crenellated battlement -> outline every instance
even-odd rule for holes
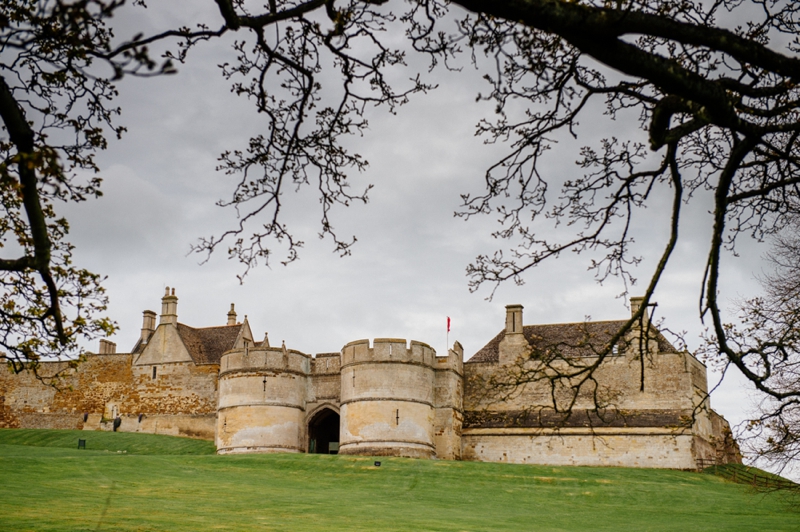
[[[220,358],[220,374],[241,371],[289,371],[308,375],[311,371],[311,356],[293,349],[271,348],[255,348],[251,347],[237,349],[229,351]]]
[[[435,358],[435,364],[434,369],[438,371],[452,371],[459,375],[463,375],[463,347],[457,340],[451,349],[448,350],[447,356]]]
[[[351,365],[371,362],[384,363],[400,363],[421,365],[433,368],[436,363],[436,352],[432,347],[425,343],[413,340],[408,343],[405,339],[387,338],[375,338],[371,348],[368,340],[364,339],[348,343],[342,348],[341,367],[345,368]]]

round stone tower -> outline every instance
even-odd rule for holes
[[[434,375],[435,351],[426,344],[412,340],[409,347],[403,339],[375,339],[373,349],[366,339],[349,343],[342,348],[341,385],[341,407],[340,454],[430,458],[435,456],[434,439]]]
[[[304,452],[304,425],[307,382],[310,366],[310,357],[300,352],[283,348],[246,348],[229,351],[220,359],[219,402],[217,420],[216,440],[217,452],[221,454],[249,452]]]

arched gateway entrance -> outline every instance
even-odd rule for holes
[[[308,434],[309,440],[308,453],[325,454],[338,454],[339,442],[339,438],[340,416],[335,411],[325,408],[315,414],[308,423]]]

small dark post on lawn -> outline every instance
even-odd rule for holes
[[[375,467],[379,467],[381,466],[381,462],[379,461],[375,461],[374,464]]]
[[[85,449],[86,447],[86,440],[84,439],[79,439],[78,442],[78,449]]]

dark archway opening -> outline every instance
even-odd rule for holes
[[[309,422],[308,429],[309,441],[308,452],[319,454],[338,454],[339,442],[339,436],[340,416],[332,410],[326,408],[315,414]]]

